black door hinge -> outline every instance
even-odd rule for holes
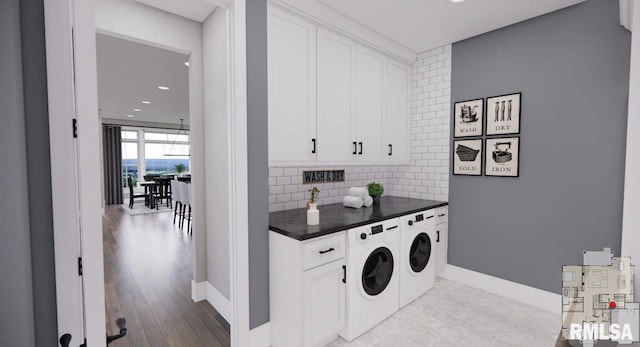
[[[83,275],[83,269],[82,258],[80,257],[78,257],[78,275],[81,276]]]
[[[73,138],[77,138],[78,136],[77,119],[74,118],[72,121],[72,130]]]
[[[342,282],[345,283],[346,283],[346,265],[344,265],[342,266],[343,270],[343,277]]]

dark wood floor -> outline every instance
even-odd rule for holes
[[[131,216],[119,205],[106,207],[106,215],[103,221],[103,227],[107,333],[111,335],[118,332],[115,322],[118,317],[126,317],[127,321],[128,335],[112,344],[114,346],[230,346],[228,327],[213,307],[206,301],[196,303],[191,300],[191,284],[193,268],[193,241],[186,233],[173,226],[173,213],[167,212],[147,215]]]

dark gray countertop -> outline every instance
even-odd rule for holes
[[[374,223],[408,214],[448,205],[447,202],[383,196],[380,200],[380,204],[376,204],[358,209],[344,207],[342,203],[319,206],[320,214],[320,225],[310,226],[306,225],[306,208],[269,213],[269,226],[271,230],[300,241],[330,234],[368,224]]]

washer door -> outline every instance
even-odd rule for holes
[[[422,232],[417,235],[414,239],[411,245],[409,252],[409,264],[412,270],[416,273],[418,273],[425,269],[430,259],[431,254],[432,250],[432,245],[430,237],[427,233]]]
[[[389,283],[393,275],[394,261],[391,251],[386,247],[380,247],[371,252],[364,265],[362,273],[362,283],[364,291],[369,295],[375,296],[383,292]]]

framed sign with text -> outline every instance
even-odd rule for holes
[[[454,150],[453,159],[453,175],[457,175],[482,176],[482,139],[476,139],[474,140],[455,140],[453,146]]]
[[[521,110],[521,93],[515,93],[506,95],[498,96],[487,98],[487,107],[486,136],[498,135],[517,134],[520,134]]]
[[[454,105],[454,137],[457,138],[464,137],[483,136],[483,130],[484,104],[484,99],[477,99],[468,101],[456,102]]]

